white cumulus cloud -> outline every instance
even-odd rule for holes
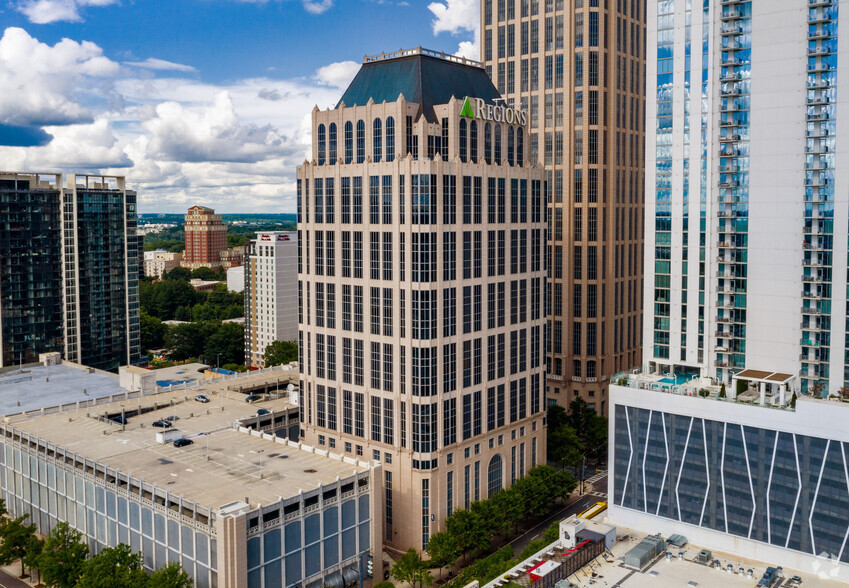
[[[479,40],[480,6],[480,0],[445,0],[441,2],[433,2],[429,4],[428,8],[434,16],[432,27],[435,35],[445,32],[455,35],[461,35],[472,33],[472,41],[462,41],[459,45],[457,55],[477,60],[480,55]]]
[[[73,22],[78,22],[83,20],[78,9],[87,6],[106,6],[117,2],[117,0],[21,0],[15,3],[16,9],[25,15],[32,22],[38,24],[45,24],[62,21]]]
[[[243,124],[239,122],[230,95],[225,91],[217,94],[210,105],[199,108],[188,108],[176,102],[167,102],[157,105],[155,117],[143,122],[143,126],[150,134],[149,153],[156,159],[185,162],[255,162],[266,158],[282,146],[282,136],[270,125]]]
[[[95,78],[107,78],[116,75],[120,69],[119,65],[104,56],[101,48],[93,43],[84,41],[79,43],[69,39],[63,39],[52,47],[35,39],[22,29],[11,27],[6,29],[0,43],[0,123],[23,125],[55,125],[90,122],[93,117],[87,108],[78,103],[75,97],[81,86]]]
[[[295,208],[295,167],[309,157],[311,138],[311,115],[313,107],[332,108],[360,65],[353,62],[332,63],[305,77],[284,79],[265,77],[242,79],[216,84],[204,82],[200,75],[185,75],[189,67],[152,57],[120,63],[110,60],[95,43],[65,39],[51,46],[32,37],[22,29],[7,28],[0,39],[0,141],[8,141],[0,150],[0,160],[7,169],[68,173],[85,171],[126,176],[130,186],[138,190],[141,211],[182,212],[190,204],[202,203],[227,212],[293,212]]]
[[[360,64],[353,61],[343,61],[334,63],[321,67],[317,71],[314,79],[320,84],[334,87],[344,89],[349,85],[360,68]]]

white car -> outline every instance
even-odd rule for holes
[[[202,403],[206,403],[210,402],[209,398],[207,396],[203,395],[197,395],[196,397],[195,395],[195,400]]]

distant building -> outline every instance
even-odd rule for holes
[[[215,290],[218,285],[224,282],[212,280],[192,279],[191,278],[190,283],[195,290],[201,292],[207,292]]]
[[[245,267],[242,265],[228,268],[227,271],[227,284],[228,290],[235,292],[243,292],[245,285]]]
[[[243,263],[244,258],[247,253],[247,246],[238,246],[236,247],[230,248],[220,252],[219,258],[221,267],[226,268],[241,266]]]
[[[182,266],[192,270],[201,267],[216,267],[222,265],[221,253],[227,250],[227,226],[223,223],[221,215],[216,215],[213,209],[200,206],[194,206],[189,209],[185,219],[184,231],[185,235],[185,251],[182,262]]]
[[[136,193],[125,189],[124,177],[69,175],[66,188],[62,188],[62,176],[57,174],[0,173],[0,345],[0,367],[36,362],[40,353],[58,351],[69,361],[107,370],[135,361],[140,355],[138,282],[139,242],[136,233]]]
[[[251,366],[264,367],[264,353],[267,346],[277,340],[294,341],[298,339],[298,296],[297,292],[298,276],[298,234],[294,232],[262,232],[257,234],[257,239],[251,242],[243,274],[245,295],[245,336],[246,362]]]
[[[164,274],[179,266],[182,260],[182,253],[177,253],[165,251],[166,250],[159,250],[144,252],[144,276],[161,279]]]

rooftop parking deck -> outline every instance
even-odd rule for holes
[[[233,381],[217,380],[207,386],[118,400],[105,404],[35,416],[22,414],[4,418],[6,434],[22,435],[31,441],[32,437],[152,484],[204,506],[215,509],[236,499],[255,504],[268,504],[309,489],[368,470],[369,463],[339,456],[328,458],[326,451],[309,447],[301,449],[299,444],[240,428],[239,422],[256,416],[258,409],[268,410],[272,419],[276,413],[289,411],[288,394],[275,398],[265,395],[255,403],[247,403],[245,393],[227,388],[235,387]],[[159,443],[156,435],[170,429],[154,427],[153,422],[172,418],[173,428],[194,443],[177,448],[171,442]],[[195,400],[195,394],[202,394],[210,400],[205,403]],[[124,426],[116,421],[122,414],[126,420]]]

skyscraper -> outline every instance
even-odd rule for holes
[[[191,269],[196,269],[200,267],[215,267],[222,266],[221,253],[227,250],[227,227],[223,222],[221,215],[216,215],[214,210],[201,206],[194,206],[189,209],[184,222],[185,244],[185,250],[181,266]]]
[[[0,367],[37,362],[39,353],[63,350],[62,257],[62,231],[61,176],[30,174],[0,173]]]
[[[303,428],[307,441],[331,452],[379,460],[383,463],[385,541],[398,548],[426,548],[430,535],[442,529],[446,516],[507,486],[545,459],[543,355],[544,230],[543,171],[528,163],[526,113],[505,107],[480,63],[419,48],[368,57],[336,108],[313,112],[312,158],[298,169],[300,360]]]
[[[609,375],[639,365],[641,349],[642,285],[645,20],[645,0],[481,0],[481,51],[488,74],[508,103],[529,111],[530,159],[545,164],[549,198],[548,265],[549,298],[547,304],[549,327],[547,378],[548,398],[566,406],[576,397],[584,398],[600,415],[608,412],[607,390]]]
[[[846,467],[849,438],[845,424],[849,410],[844,402],[818,398],[843,388],[846,380],[846,265],[849,207],[846,195],[847,152],[838,150],[841,121],[849,115],[838,99],[838,68],[848,50],[838,48],[838,2],[827,0],[703,0],[657,0],[648,4],[649,50],[646,167],[647,217],[644,363],[642,373],[620,373],[611,387],[610,456],[610,518],[634,528],[684,534],[696,544],[797,569],[816,570],[845,582],[849,577],[849,478]]]
[[[834,393],[847,382],[846,262],[848,213],[841,192],[844,155],[836,150],[842,112],[837,109],[837,1],[780,0],[772,2],[650,2],[649,47],[659,56],[649,64],[648,116],[647,177],[646,313],[652,319],[645,322],[646,368],[657,371],[710,376],[728,382],[732,373],[748,368],[800,374],[801,392]]]
[[[70,175],[63,194],[65,303],[64,329],[65,339],[65,359],[96,368],[113,371],[140,358],[138,251],[136,192],[126,189],[124,177],[81,175]]]
[[[264,355],[266,347],[275,341],[296,341],[298,336],[297,259],[297,232],[259,232],[255,240],[250,242],[244,268],[236,268],[244,273],[245,315],[245,352],[247,365],[265,367]]]
[[[66,360],[105,370],[114,370],[140,358],[138,279],[139,242],[136,232],[136,193],[126,189],[123,177],[71,175],[62,189],[62,175],[1,173],[0,179],[0,262],[0,336],[3,350],[0,354],[0,366],[36,361],[40,352],[61,351]]]

